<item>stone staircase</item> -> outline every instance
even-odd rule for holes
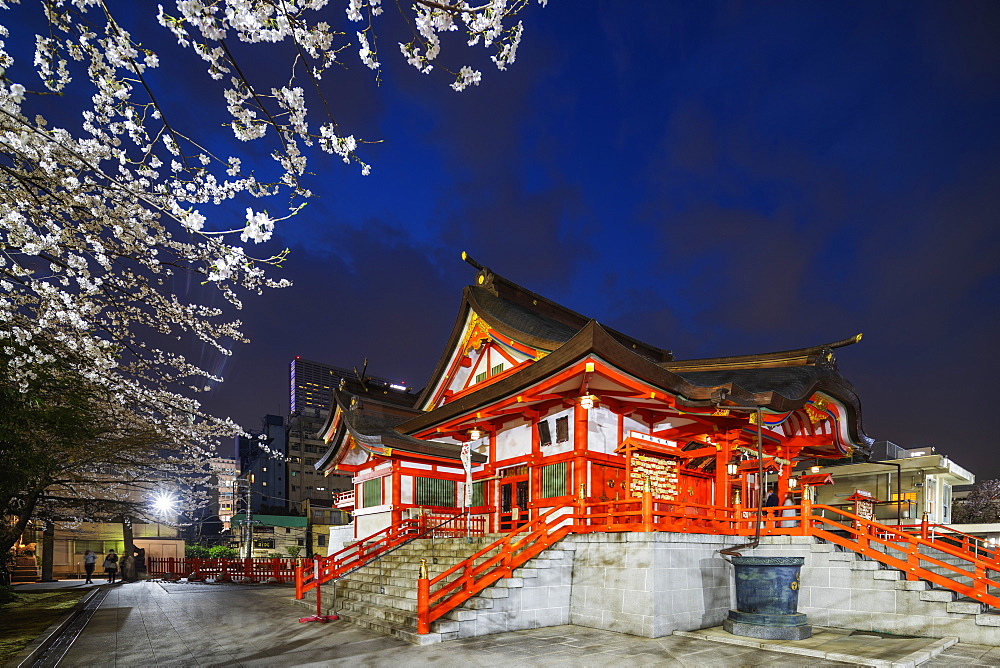
[[[848,586],[868,599],[894,600],[895,614],[889,612],[890,606],[880,608],[878,603],[868,607],[873,611],[872,624],[890,632],[936,637],[959,636],[963,641],[991,644],[1000,644],[1000,610],[947,589],[936,587],[926,580],[907,581],[904,572],[883,564],[870,558],[821,540],[809,548],[814,555],[813,565],[821,565],[815,558],[822,558],[830,567],[838,563],[851,572],[839,577],[844,586]],[[831,624],[852,627],[851,612],[834,613],[831,609]],[[954,572],[940,565],[928,568],[969,585],[972,578],[955,577]],[[967,563],[955,557],[944,557],[936,552],[935,558],[957,565]],[[892,627],[893,619],[900,612],[907,616],[898,628]],[[820,599],[811,602],[825,606],[827,602]],[[831,571],[831,581],[838,577]],[[869,585],[865,580],[866,576],[872,578]]]
[[[515,569],[512,577],[502,579],[431,624],[430,634],[417,634],[417,596],[416,587],[421,559],[426,559],[429,575],[432,579],[497,540],[500,534],[471,538],[421,539],[413,541],[349,574],[337,582],[335,602],[332,583],[324,584],[321,606],[325,614],[337,614],[345,621],[422,645],[458,638],[569,622],[569,595],[572,571],[572,554],[557,548],[547,550],[521,568]],[[549,606],[552,587],[565,590],[565,605]],[[300,603],[315,610],[315,593],[311,590]],[[497,553],[493,551],[477,560],[477,565]],[[538,598],[544,598],[546,604],[537,606]],[[525,589],[537,595],[521,595]]]

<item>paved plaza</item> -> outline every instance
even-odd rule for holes
[[[64,666],[444,666],[751,666],[833,666],[856,665],[676,635],[650,639],[574,626],[562,626],[480,637],[421,647],[341,622],[300,624],[297,620],[309,611],[292,601],[289,587],[142,582],[107,587],[107,594],[59,665]],[[1000,648],[957,643],[923,666],[1000,666]],[[915,639],[914,645],[927,646],[927,639]],[[902,647],[898,656],[906,656],[908,649]]]

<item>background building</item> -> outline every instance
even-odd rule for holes
[[[318,435],[329,415],[334,392],[342,382],[355,386],[360,383],[359,375],[364,376],[363,384],[371,393],[389,395],[406,394],[407,388],[380,377],[367,375],[364,369],[359,372],[296,357],[290,364],[290,401],[291,411],[287,424],[288,453],[286,495],[288,511],[298,513],[305,512],[305,500],[312,499],[316,502],[330,502],[337,492],[353,489],[350,476],[336,474],[325,476],[314,467],[327,447]]]
[[[870,461],[837,463],[823,465],[818,473],[831,475],[834,483],[816,487],[814,495],[816,503],[847,508],[853,504],[848,499],[860,489],[878,500],[874,508],[875,520],[888,524],[896,524],[897,516],[902,524],[917,524],[926,512],[930,523],[951,524],[953,487],[975,483],[975,475],[932,447],[905,449],[889,441],[881,441],[874,444]]]
[[[251,487],[251,509],[253,513],[284,512],[290,510],[286,489],[288,474],[286,461],[288,457],[287,430],[284,419],[280,416],[269,414],[262,419],[262,430],[251,432],[250,438],[237,436],[237,449],[240,460],[241,476],[249,480]]]

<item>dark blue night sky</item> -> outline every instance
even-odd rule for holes
[[[861,344],[840,350],[839,363],[862,397],[868,434],[909,447],[933,445],[983,477],[998,477],[997,438],[987,427],[992,384],[998,375],[1000,260],[1000,124],[1000,7],[993,3],[634,3],[624,4],[553,0],[546,9],[531,8],[518,61],[506,74],[484,69],[484,85],[460,94],[383,54],[387,68],[381,88],[367,85],[360,67],[345,75],[360,93],[342,102],[362,135],[386,140],[367,149],[375,171],[366,179],[334,162],[316,163],[315,189],[321,194],[282,234],[294,253],[286,271],[297,286],[253,303],[245,318],[254,343],[238,350],[206,405],[253,428],[265,412],[287,412],[287,362],[295,355],[348,367],[370,357],[370,372],[422,387],[453,325],[461,288],[474,274],[458,257],[462,249],[493,270],[598,320],[688,358],[789,349],[865,334]]]
[[[933,445],[982,478],[1000,477],[997,436],[985,418],[997,411],[992,391],[1000,372],[1000,162],[1000,5],[995,2],[688,3],[551,0],[547,8],[530,7],[517,63],[505,73],[483,66],[483,85],[458,94],[448,89],[448,77],[422,76],[403,62],[389,37],[382,46],[383,80],[379,88],[350,50],[350,69],[330,85],[339,121],[361,137],[385,140],[362,150],[374,169],[368,178],[334,160],[316,157],[310,185],[320,196],[280,232],[293,254],[284,271],[296,287],[250,300],[241,316],[253,341],[225,361],[226,381],[203,398],[208,409],[255,428],[264,414],[288,411],[288,362],[296,355],[349,368],[370,357],[369,372],[420,388],[429,376],[455,319],[461,291],[475,272],[458,257],[463,249],[496,272],[613,327],[687,358],[774,351],[835,341],[863,331],[863,342],[837,351],[840,365],[861,396],[867,433],[909,447]],[[193,89],[176,88],[173,102],[197,114]]]

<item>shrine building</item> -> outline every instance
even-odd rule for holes
[[[867,455],[873,441],[862,431],[860,402],[851,384],[838,371],[834,350],[860,341],[861,335],[830,343],[781,352],[678,361],[671,351],[638,340],[573,311],[500,276],[462,254],[477,271],[471,284],[464,288],[453,330],[423,392],[391,397],[360,382],[343,382],[335,392],[330,416],[320,433],[329,447],[316,465],[320,471],[353,475],[354,491],[338,498],[338,506],[354,513],[354,538],[363,538],[402,520],[422,515],[451,516],[468,510],[481,532],[494,533],[515,529],[552,508],[570,503],[597,504],[637,497],[648,488],[656,501],[682,504],[693,528],[702,516],[707,526],[721,513],[758,506],[770,479],[778,497],[797,503],[802,484],[791,474],[797,460],[842,458],[856,451]],[[464,445],[471,447],[471,488],[460,456]]]

